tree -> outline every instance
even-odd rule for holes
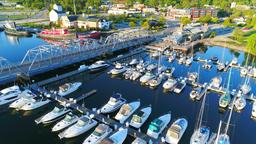
[[[211,22],[214,23],[219,23],[219,18],[215,17],[211,19]]]
[[[233,36],[235,40],[241,41],[243,37],[244,33],[243,32],[240,28],[235,28],[232,34],[232,36]]]
[[[149,29],[150,26],[149,25],[148,21],[143,22],[141,23],[141,27],[143,27],[145,29]]]
[[[200,17],[198,21],[198,22],[205,23],[210,23],[212,19],[213,18],[209,15],[205,15],[205,16]]]
[[[180,21],[182,23],[180,24],[186,25],[191,23],[191,19],[187,17],[182,17]]]
[[[231,25],[231,20],[232,19],[228,18],[224,20],[223,25],[226,26],[226,27]]]
[[[247,44],[246,48],[250,53],[255,54],[256,54],[256,34],[252,34],[254,35],[249,36],[247,40]]]
[[[130,27],[135,27],[136,25],[137,24],[133,21],[130,21],[129,24]]]

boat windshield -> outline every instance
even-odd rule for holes
[[[62,110],[60,109],[57,107],[56,106],[53,110],[53,113],[58,113]]]
[[[117,103],[118,100],[115,98],[111,97],[109,102],[108,103],[113,106]]]
[[[70,115],[66,115],[66,118],[65,116],[64,121],[68,122],[72,121],[73,117]]]
[[[158,133],[163,125],[163,121],[159,119],[156,119],[152,122],[151,123],[149,127],[150,130],[154,132]]]
[[[142,120],[140,116],[136,115],[133,115],[132,120],[134,122],[141,123]]]
[[[106,139],[105,139],[100,143],[103,144],[113,144],[117,143],[113,140],[108,138]]]
[[[78,120],[77,125],[79,127],[84,127],[89,121],[89,119],[87,118],[82,119],[84,120]]]
[[[176,124],[172,126],[171,127],[168,131],[168,135],[174,138],[177,138],[178,139],[182,128],[181,127],[180,125]]]
[[[99,137],[103,135],[105,133],[106,129],[107,128],[102,125],[100,125],[94,130],[93,135],[99,136]]]
[[[67,91],[71,86],[71,83],[67,83],[59,87],[59,90],[63,92]]]
[[[132,107],[128,104],[125,104],[121,109],[121,113],[120,111],[121,114],[126,116],[127,115],[132,111]]]

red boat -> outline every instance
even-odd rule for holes
[[[78,38],[81,39],[91,38],[95,39],[99,39],[101,35],[101,33],[97,31],[93,31],[88,34],[84,34],[78,35]]]
[[[50,30],[46,29],[44,30],[40,33],[39,33],[36,35],[42,38],[53,39],[71,39],[76,38],[76,34],[74,33],[69,32],[67,29],[54,29]]]

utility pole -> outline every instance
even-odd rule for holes
[[[76,5],[75,0],[73,0],[74,7],[74,11],[75,15],[77,14],[76,11]]]

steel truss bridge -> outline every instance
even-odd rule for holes
[[[67,43],[65,47],[56,45],[41,45],[32,49],[28,50],[26,54],[21,62],[16,64],[12,63],[4,58],[0,57],[0,84],[7,83],[5,82],[10,82],[16,79],[17,74],[23,74],[30,77],[39,74],[65,66],[70,65],[82,61],[86,60],[108,53],[131,47],[145,44],[153,41],[162,34],[161,33],[153,34],[148,31],[143,30],[139,29],[125,31],[118,33],[114,33],[109,36],[102,42],[96,40],[90,39],[85,40],[82,42],[78,40],[73,40]]]

